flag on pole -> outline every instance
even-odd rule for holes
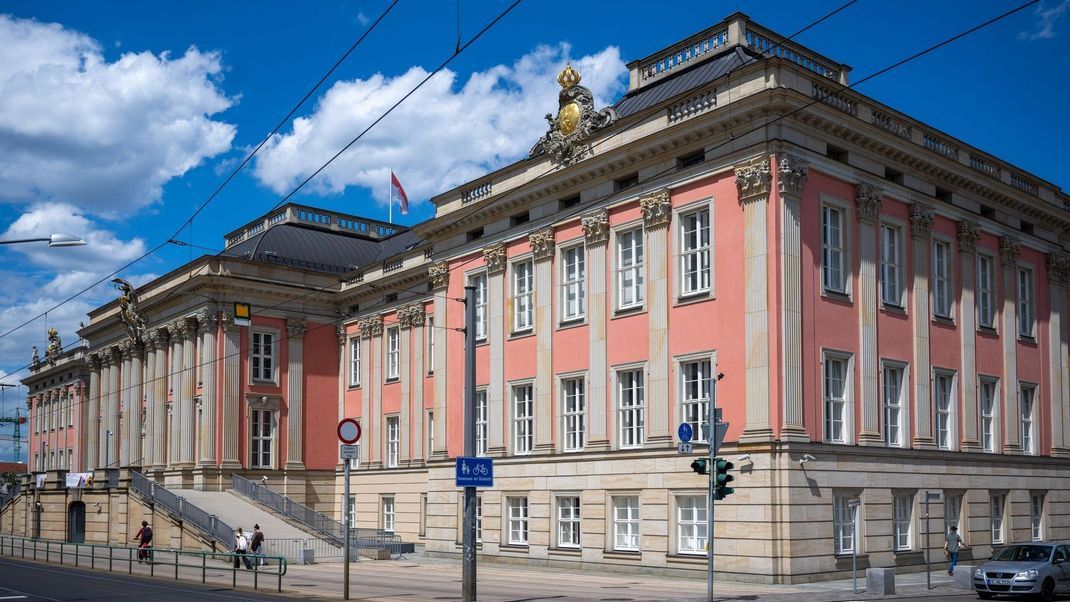
[[[393,192],[393,196],[397,197],[402,215],[408,215],[408,199],[404,189],[394,173],[391,170],[391,188]]]

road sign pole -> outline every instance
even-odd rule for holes
[[[714,458],[717,452],[716,445],[716,422],[717,377],[716,373],[712,376],[711,393],[711,398],[708,408],[707,420],[709,425],[707,437],[710,474],[707,475],[708,480],[707,555],[707,602],[713,602],[714,542]]]
[[[343,500],[344,516],[344,557],[343,596],[345,600],[349,600],[351,542],[350,507],[350,459],[344,459],[344,496]]]
[[[472,286],[465,286],[465,359],[464,382],[464,454],[467,458],[476,456],[475,357],[476,311],[476,289]],[[467,602],[475,602],[477,598],[476,535],[476,487],[467,485],[464,489],[464,507],[462,544],[463,550],[462,583],[462,601]]]

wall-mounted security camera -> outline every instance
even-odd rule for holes
[[[809,462],[815,461],[816,459],[813,455],[809,454],[805,454],[799,459],[799,463],[801,464]]]

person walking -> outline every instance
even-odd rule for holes
[[[153,536],[153,532],[147,521],[142,520],[141,527],[133,539],[138,541],[138,559],[139,563],[146,561],[151,562],[151,544]]]
[[[945,537],[944,550],[949,559],[948,575],[954,575],[954,571],[958,561],[961,547],[970,547],[963,543],[961,537],[959,536],[957,526],[951,526],[949,531]]]
[[[263,555],[265,536],[258,524],[254,524],[254,532],[252,537],[251,546],[253,557],[254,567],[258,569],[264,566],[264,553]]]
[[[249,543],[248,539],[239,526],[236,533],[236,538],[234,552],[234,569],[240,568],[239,558],[244,562],[246,569],[253,569],[248,555],[249,547]]]

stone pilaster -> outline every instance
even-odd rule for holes
[[[131,367],[133,352],[133,342],[128,340],[122,342],[119,346],[121,361],[120,367],[119,402],[119,461],[118,466],[125,467],[130,465],[132,443],[131,416],[130,412],[133,404],[131,398]]]
[[[377,315],[366,318],[362,324],[362,336],[367,339],[368,354],[364,356],[368,358],[367,380],[361,379],[364,390],[362,410],[366,409],[367,413],[362,413],[362,454],[366,451],[369,464],[382,463],[383,444],[385,437],[383,430],[384,418],[382,414],[382,384],[384,359],[382,352],[383,316]],[[371,367],[373,361],[375,366]]]
[[[181,320],[181,327],[183,331],[182,356],[183,375],[180,402],[179,406],[180,438],[179,461],[183,467],[191,467],[195,461],[196,421],[196,409],[194,400],[196,387],[196,350],[196,341],[195,337],[196,325],[191,319]]]
[[[446,405],[446,376],[448,368],[448,333],[444,330],[435,347],[433,360],[436,373],[433,395],[434,415],[434,449],[429,451],[429,459],[445,459],[447,454],[446,435],[447,418]],[[447,301],[445,297],[449,280],[449,269],[445,263],[439,262],[429,266],[429,278],[432,290],[435,294],[433,303],[434,323],[437,328],[447,327]]]
[[[555,233],[552,226],[534,232],[529,235],[529,243],[533,253],[535,293],[534,324],[536,339],[536,378],[534,388],[535,417],[533,454],[548,454],[553,452],[554,398],[553,368],[552,364],[553,352],[552,340],[553,328],[553,301],[555,294],[553,283],[553,258],[555,250]]]
[[[782,398],[782,426],[780,436],[781,440],[805,442],[810,440],[805,427],[803,407],[802,360],[803,340],[802,336],[801,239],[801,191],[808,172],[808,163],[794,155],[780,155],[777,160],[778,184],[781,201],[781,290],[782,313],[781,320],[783,332],[781,352],[783,385]]]
[[[608,213],[603,210],[582,216],[581,223],[585,237],[587,258],[585,262],[587,299],[585,300],[589,340],[589,372],[587,397],[588,433],[586,448],[595,451],[610,449],[607,416],[610,401],[607,396],[608,380],[606,328],[607,330],[607,295],[606,274],[609,227]]]
[[[222,425],[223,436],[222,463],[223,468],[236,469],[241,467],[241,457],[239,448],[240,406],[240,337],[241,327],[237,326],[229,316],[224,316],[223,326],[224,346],[223,372]]]
[[[959,439],[962,451],[979,451],[976,354],[975,355],[976,332],[976,311],[975,307],[976,275],[976,244],[980,237],[978,226],[974,221],[967,220],[957,223],[957,237],[962,285],[960,303],[960,329],[962,371],[959,379],[961,394],[961,420],[962,430]]]
[[[412,425],[411,433],[415,439],[412,446],[412,460],[417,461],[421,460],[426,461],[430,456],[431,450],[426,449],[428,437],[425,433],[424,416],[424,390],[425,364],[424,355],[426,346],[425,342],[428,332],[426,324],[426,313],[423,301],[409,306],[408,317],[411,324],[413,346],[411,353],[412,359],[411,372],[412,376],[410,390]]]
[[[153,452],[157,435],[155,428],[155,419],[156,408],[155,404],[156,394],[155,370],[157,350],[159,343],[158,334],[151,330],[144,334],[145,343],[144,384],[145,410],[146,415],[144,428],[145,433],[143,458],[141,464],[151,470],[154,463],[154,457]]]
[[[303,470],[303,433],[304,401],[303,354],[306,325],[303,320],[286,320],[288,354],[287,377],[287,455],[285,469],[290,470]]]
[[[746,423],[739,441],[744,442],[767,441],[771,439],[769,377],[768,256],[767,215],[771,176],[771,171],[768,157],[760,157],[750,164],[735,171],[739,200],[743,207],[745,335],[745,391]]]
[[[488,456],[501,456],[506,453],[505,426],[507,413],[505,406],[510,396],[505,384],[504,365],[505,302],[504,291],[504,275],[506,264],[506,252],[502,242],[482,249],[487,269],[487,341],[489,348],[489,375],[487,411],[488,425]]]
[[[203,311],[198,314],[198,323],[200,335],[201,357],[201,380],[202,384],[199,464],[214,466],[217,462],[216,446],[217,442],[217,361],[217,316],[215,312]]]
[[[882,445],[881,426],[881,407],[878,383],[878,375],[880,371],[877,346],[878,272],[878,222],[883,190],[876,186],[863,182],[857,185],[855,190],[856,212],[859,224],[859,250],[860,264],[858,288],[860,367],[859,371],[861,388],[860,421],[858,433],[859,445]]]
[[[999,244],[1002,268],[1003,292],[1003,328],[1001,334],[1003,345],[1003,374],[1002,385],[1003,415],[997,424],[1003,425],[999,430],[1004,433],[1003,453],[1020,453],[1018,394],[1017,363],[1016,351],[1018,337],[1017,316],[1017,261],[1020,254],[1020,242],[1014,237],[1001,237]]]
[[[398,465],[403,466],[408,465],[413,456],[411,448],[413,421],[411,390],[411,384],[412,378],[410,357],[412,346],[412,316],[413,310],[412,306],[402,306],[397,313],[397,317],[399,324],[399,377],[398,382],[400,390],[399,440]]]
[[[913,415],[914,427],[914,447],[933,448],[930,347],[929,336],[930,327],[929,284],[932,222],[934,218],[931,210],[919,204],[913,204],[910,208],[911,234],[911,243],[914,278],[914,297],[912,322],[914,326],[914,388],[915,410]]]
[[[156,348],[154,365],[152,367],[154,373],[151,427],[150,465],[155,469],[160,470],[166,466],[166,457],[168,441],[167,422],[168,370],[168,332],[166,328],[159,328],[153,332],[149,342]]]
[[[668,307],[669,299],[669,226],[672,214],[671,195],[667,188],[640,200],[640,207],[643,217],[646,242],[645,250],[646,276],[646,302],[648,314],[649,343],[648,348],[648,379],[646,391],[647,420],[645,427],[647,446],[667,445],[672,443],[672,430],[669,423],[671,401],[668,397],[669,385]]]
[[[119,454],[121,434],[120,429],[120,381],[121,375],[120,371],[121,353],[118,347],[111,347],[110,352],[110,361],[108,371],[108,394],[105,425],[105,435],[110,431],[110,436],[106,436],[107,449],[105,467],[109,465],[119,466],[120,458]]]
[[[96,353],[88,355],[88,363],[90,374],[88,398],[85,413],[86,418],[81,422],[85,427],[86,441],[85,454],[83,462],[83,469],[87,471],[94,470],[100,466],[100,409],[101,387],[101,356]]]
[[[370,355],[372,332],[375,328],[373,322],[382,319],[377,317],[369,317],[359,320],[361,365],[361,415],[362,437],[360,453],[360,462],[364,467],[369,464],[372,456],[371,452],[372,428],[373,422],[371,399],[371,378],[373,359]],[[380,361],[375,357],[374,361],[377,365]]]
[[[1067,280],[1070,275],[1070,255],[1063,253],[1049,253],[1046,257],[1046,269],[1049,280],[1049,366],[1052,442],[1052,456],[1070,456],[1070,445],[1065,427],[1067,420],[1067,406],[1070,401],[1070,392],[1067,388],[1067,380],[1070,367],[1067,363],[1068,351],[1068,337],[1066,325],[1067,307]]]
[[[144,384],[143,360],[145,348],[141,342],[133,342],[129,366],[130,372],[128,383],[130,389],[124,422],[129,423],[129,457],[128,465],[143,467],[145,463],[142,434],[143,430]]]

